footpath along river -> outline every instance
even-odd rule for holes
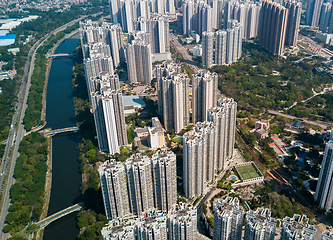
[[[81,174],[79,171],[79,162],[77,161],[78,153],[78,136],[75,134],[61,134],[53,137],[52,154],[52,184],[50,202],[48,212],[48,216],[79,202],[80,202],[80,192]],[[72,58],[63,59],[59,58],[52,61],[52,65],[50,71],[47,89],[46,120],[47,122],[46,128],[58,129],[68,127],[76,126],[76,121],[74,109],[71,81],[73,62]],[[57,240],[62,239],[71,240],[75,240],[79,232],[75,219],[77,211],[52,223],[45,228],[43,240]],[[75,49],[79,41],[79,35],[77,34],[66,40],[60,44],[55,53],[72,53]]]

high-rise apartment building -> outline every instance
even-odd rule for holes
[[[114,65],[114,67],[118,67],[120,63],[126,62],[125,61],[123,35],[122,28],[117,24],[111,24],[103,22],[101,27],[103,42],[107,44],[109,46]]]
[[[216,106],[217,102],[218,75],[216,73],[212,73],[206,70],[199,70],[199,72],[192,76],[192,97],[193,95],[192,102],[192,119],[194,123],[199,122],[206,121],[207,117],[208,109]]]
[[[224,1],[222,0],[213,0],[211,4],[212,10],[212,28],[215,29],[221,29],[223,26],[223,11]]]
[[[102,228],[101,233],[103,240],[118,240],[122,239],[131,240],[136,240],[135,235],[135,222],[132,220],[125,222],[120,219],[116,219],[109,221],[109,222],[107,226]]]
[[[190,1],[184,1],[182,6],[183,18],[183,34],[186,35],[190,35],[192,30],[193,30],[193,26],[194,10],[194,2],[189,0]]]
[[[204,175],[203,170],[203,158],[202,153],[204,152],[205,144],[205,140],[202,135],[203,134],[193,131],[184,134],[183,139],[183,186],[186,199],[187,198],[193,198],[201,196],[204,189],[204,183],[203,179]]]
[[[142,82],[149,83],[151,82],[152,76],[152,68],[151,49],[150,44],[146,44],[141,40],[134,40],[131,42],[132,43],[127,45],[126,53],[127,59],[127,67],[128,79],[130,83]]]
[[[323,2],[321,9],[319,21],[319,30],[324,33],[326,33],[328,28],[331,16],[332,10],[332,3],[328,2],[324,3]]]
[[[316,234],[316,230],[315,226],[308,224],[308,219],[304,214],[303,216],[295,214],[292,218],[288,217],[283,218],[283,223],[281,233],[281,240],[300,239],[314,240],[315,234]]]
[[[119,147],[128,144],[123,104],[122,95],[119,83],[119,79],[118,75],[110,75],[106,73],[99,76],[101,77],[90,79],[90,87],[91,92],[90,94],[97,136],[100,151],[107,151],[112,154],[119,152]]]
[[[213,43],[214,33],[212,32],[203,32],[202,35],[202,62],[203,66],[207,67],[211,67],[213,64]]]
[[[185,134],[183,140],[183,183],[185,195],[188,198],[199,197],[203,192],[204,188],[207,184],[212,182],[215,176],[216,171],[216,161],[215,144],[216,129],[213,122],[199,122],[195,125],[195,129]]]
[[[307,0],[306,18],[306,21],[307,25],[314,27],[317,27],[319,23],[320,14],[322,3],[323,5],[323,0]]]
[[[333,232],[326,231],[322,233],[322,236],[321,240],[333,240]]]
[[[89,83],[90,79],[98,77],[100,74],[105,73],[112,75],[114,74],[113,62],[111,57],[110,56],[106,57],[103,56],[103,52],[98,54],[94,54],[94,58],[87,58],[83,60],[86,80],[88,93],[89,94],[91,93],[91,89]]]
[[[225,65],[226,63],[227,42],[227,31],[225,30],[220,30],[216,32],[216,38],[215,57],[215,64],[218,65]]]
[[[332,186],[333,182],[333,142],[331,139],[326,145],[323,159],[322,161],[321,168],[314,198],[318,203],[320,207],[326,208],[327,212],[328,211],[333,208],[333,190]]]
[[[116,24],[121,23],[121,9],[120,0],[109,0],[110,15],[111,19],[111,23],[112,23]]]
[[[229,1],[225,4],[224,11],[224,28],[227,29],[228,27],[228,22],[231,20],[237,20],[243,27],[242,38],[247,39],[255,38],[258,33],[258,27],[260,15],[261,7],[261,3],[257,2],[249,1],[240,2],[236,1]]]
[[[173,61],[165,61],[160,64],[156,65],[156,78],[157,82],[158,102],[158,111],[159,115],[163,115],[163,97],[162,78],[165,77],[170,77],[175,74],[177,74],[176,75],[181,73],[181,65],[176,63]]]
[[[215,167],[215,173],[227,167],[228,165],[228,160],[233,157],[234,144],[235,138],[236,117],[237,107],[237,103],[231,98],[223,98],[218,100],[218,107],[210,108],[208,114],[208,120],[214,123],[216,129],[215,150],[215,156],[216,160]]]
[[[287,24],[288,14],[288,9],[275,2],[271,2],[270,0],[263,0],[262,5],[262,18],[259,24],[258,36],[259,40],[259,44],[276,56],[282,56],[283,54]]]
[[[236,20],[229,20],[227,30],[222,30],[216,31],[215,57],[215,64],[220,65],[231,64],[235,62],[241,57],[242,51],[242,40],[243,26]],[[203,54],[204,52],[204,44],[203,46]],[[212,54],[213,49],[210,53]]]
[[[135,6],[134,5],[134,1],[132,0],[120,0],[121,21],[121,25],[124,32],[130,33],[134,30],[133,25],[133,20],[135,20],[136,16]]]
[[[217,103],[218,107],[222,108],[226,113],[226,124],[224,128],[224,134],[220,133],[222,137],[224,135],[225,139],[224,140],[225,145],[224,150],[224,161],[233,157],[233,153],[235,140],[236,118],[237,110],[237,102],[232,98],[220,98]]]
[[[213,240],[240,240],[242,233],[242,228],[244,212],[243,208],[239,204],[238,198],[227,197],[225,200],[219,199],[216,200],[214,206],[214,235]]]
[[[191,240],[196,240],[197,238],[197,212],[196,208],[190,206],[186,206],[186,204],[182,203],[181,204],[175,207],[173,211],[169,211],[168,215],[169,233],[169,239],[178,240],[184,240],[182,239]]]
[[[134,25],[135,29],[151,34],[149,36],[149,42],[148,42],[151,46],[151,52],[154,53],[161,53],[170,52],[169,26],[169,19],[160,15],[152,15],[149,19],[140,17],[137,21],[134,21]]]
[[[98,169],[100,180],[104,204],[106,216],[109,219],[113,219],[126,217],[131,215],[129,203],[128,198],[127,186],[126,181],[125,168],[123,164],[112,159],[103,163]]]
[[[251,210],[246,213],[245,232],[244,236],[244,240],[254,240],[261,239],[270,240],[274,240],[276,227],[276,221],[275,219],[271,217],[271,212],[269,209],[259,208],[255,211]]]
[[[153,240],[155,239],[166,240],[168,239],[167,234],[167,218],[164,214],[159,214],[159,216],[153,215],[154,216],[144,217],[140,218],[136,220],[136,224],[137,240],[148,240],[152,239]]]
[[[194,31],[201,36],[203,32],[211,32],[212,30],[212,8],[204,2],[200,2],[184,1],[183,4],[182,8],[183,12],[183,34],[186,35],[190,35],[192,30]]]
[[[149,1],[147,0],[138,0],[140,1],[136,1],[136,16],[137,18],[141,17],[142,18],[149,19],[150,17],[150,12]]]
[[[151,161],[148,156],[143,156],[140,154],[134,154],[130,158],[126,160],[126,169],[128,184],[130,201],[131,205],[131,212],[136,215],[140,215],[144,212],[154,208],[154,201],[151,195],[153,191],[153,184],[151,168],[152,168]]]
[[[162,94],[163,114],[164,124],[165,129],[173,129],[177,132],[179,132],[189,124],[189,84],[190,80],[187,74],[182,73],[180,74],[175,73],[166,77],[162,77],[161,84],[162,91],[159,92]]]
[[[176,155],[171,151],[161,150],[157,152],[152,156],[152,165],[154,184],[154,191],[155,205],[156,209],[166,212],[170,211],[177,203],[177,176]]]
[[[288,15],[287,26],[286,30],[285,43],[287,46],[291,46],[296,47],[297,45],[298,36],[300,21],[301,17],[302,3],[294,0],[289,0],[284,2],[284,6],[288,9]]]
[[[103,42],[95,42],[97,43],[84,44],[82,47],[83,58],[85,59],[90,58],[94,58],[102,56],[105,57],[110,57],[111,55],[111,53],[109,45],[108,45]]]
[[[207,183],[211,183],[214,179],[216,171],[216,157],[215,146],[216,142],[215,141],[217,132],[213,122],[209,122],[208,121],[204,122],[198,122],[195,126],[195,131],[201,134],[201,135],[204,140],[204,144],[203,148],[202,157],[200,160],[202,161],[202,176],[203,185],[206,185]]]

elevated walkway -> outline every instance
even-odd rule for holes
[[[76,211],[80,211],[83,205],[83,202],[76,204],[60,211],[36,223],[36,226],[37,224],[39,228],[41,228],[45,227],[54,221],[55,221],[63,217]]]
[[[46,129],[39,132],[45,136],[53,136],[57,134],[71,132],[76,132],[80,129],[76,126],[72,127],[70,127],[59,129],[51,130],[53,129]]]

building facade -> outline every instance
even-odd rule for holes
[[[166,212],[170,211],[177,203],[177,173],[176,160],[176,156],[173,152],[165,150],[160,150],[152,156],[152,164],[154,184],[154,193],[155,203],[156,209]]]
[[[319,206],[324,208],[328,211],[333,208],[333,191],[332,187],[333,179],[333,142],[331,139],[326,145],[323,160],[321,166],[321,168],[315,194],[314,199],[318,202]]]
[[[269,209],[259,208],[255,211],[251,210],[246,213],[245,231],[244,236],[244,240],[254,240],[261,239],[270,240],[274,240],[276,227],[276,221],[275,219],[271,217],[271,212]]]
[[[227,197],[225,200],[219,199],[216,200],[214,206],[214,235],[213,240],[240,240],[242,233],[242,226],[243,222],[244,212],[243,208],[239,204],[238,198]]]
[[[281,240],[297,239],[301,239],[314,240],[315,234],[316,234],[316,230],[315,226],[308,224],[308,219],[304,214],[303,216],[295,214],[292,218],[288,217],[283,218],[283,223],[281,233]]]
[[[269,0],[264,0],[262,3],[262,17],[259,23],[259,28],[258,32],[259,44],[276,56],[281,56],[283,55],[285,40],[287,24],[288,14],[288,9],[277,3],[273,2]]]
[[[216,73],[212,73],[206,70],[199,70],[198,74],[192,75],[192,119],[193,123],[205,121],[207,120],[208,109],[216,106],[217,102],[218,75]]]

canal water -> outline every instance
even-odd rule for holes
[[[81,194],[79,190],[81,181],[81,175],[79,171],[79,164],[77,160],[78,154],[78,136],[75,134],[62,134],[53,137],[52,150],[52,185],[50,202],[48,212],[48,216],[79,202]],[[58,129],[68,127],[76,126],[76,121],[73,101],[71,81],[73,63],[73,59],[53,59],[50,71],[47,90],[46,119],[47,123],[46,128]],[[76,222],[76,213],[73,213],[52,223],[45,228],[43,240],[57,240],[62,239],[71,240],[75,240],[79,232]],[[72,53],[75,49],[79,41],[79,34],[67,39],[59,45],[55,53]]]

